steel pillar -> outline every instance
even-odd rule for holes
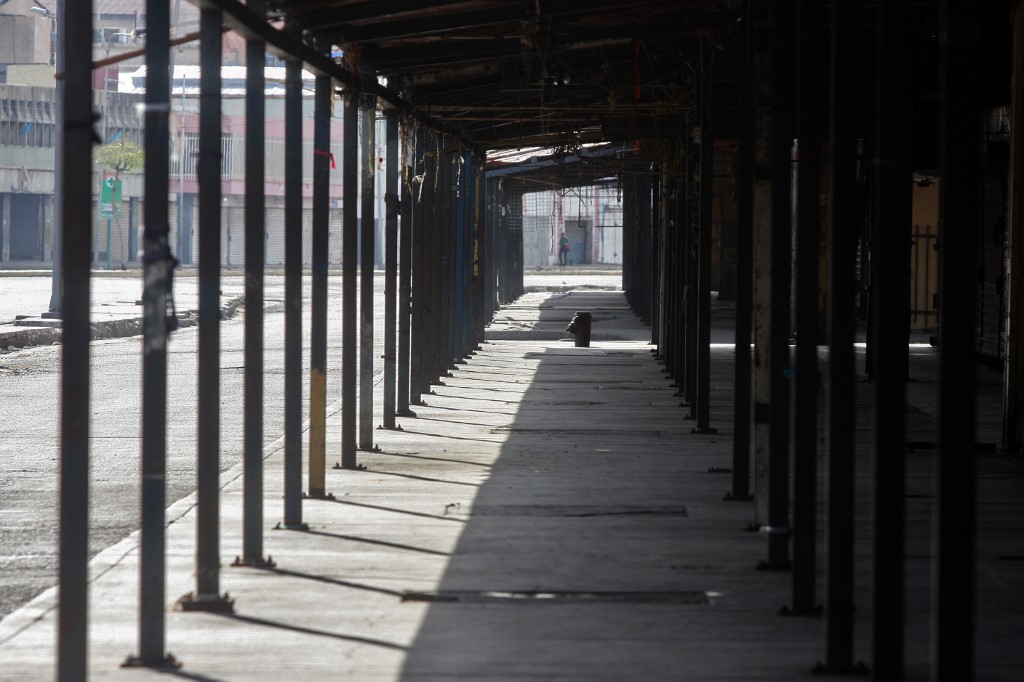
[[[788,569],[790,565],[789,488],[790,459],[789,358],[792,229],[790,205],[791,195],[790,170],[794,112],[793,104],[795,91],[792,70],[796,65],[795,44],[795,16],[793,0],[784,0],[774,5],[772,19],[772,91],[770,168],[772,172],[771,217],[770,388],[770,420],[768,464],[768,524],[764,530],[768,537],[768,558],[760,567],[767,569]]]
[[[432,375],[438,383],[444,383],[441,378],[449,375],[449,369],[452,359],[452,313],[455,278],[455,226],[453,220],[455,213],[452,209],[453,199],[452,172],[455,149],[451,135],[441,135],[440,150],[441,165],[438,201],[434,204],[437,220],[434,234],[441,251],[435,255],[438,279],[441,289],[437,293],[435,310],[439,313],[434,317],[437,324],[434,327],[434,370]]]
[[[303,164],[302,153],[302,64],[294,59],[286,62],[285,93],[285,268],[284,295],[285,300],[284,341],[284,492],[283,527],[290,529],[306,529],[302,521],[302,265]]]
[[[361,190],[362,210],[360,252],[360,331],[359,335],[360,351],[359,390],[359,450],[374,451],[373,437],[374,433],[373,417],[374,317],[374,258],[375,236],[375,206],[376,146],[375,137],[376,97],[364,96],[361,103],[360,114],[362,123],[361,146]]]
[[[688,408],[685,419],[695,419],[697,399],[697,291],[698,279],[697,256],[700,215],[700,193],[697,178],[700,168],[700,156],[697,145],[693,138],[694,120],[687,118],[686,155],[686,166],[685,221],[680,268],[683,272],[683,323],[681,384],[684,394],[683,406]]]
[[[661,164],[654,164],[651,176],[654,189],[652,193],[652,239],[651,258],[649,265],[651,272],[651,295],[652,299],[650,327],[650,343],[661,358],[664,365],[664,358],[662,354],[664,299],[664,277],[663,260],[665,237],[665,208],[663,160]]]
[[[856,323],[854,299],[856,252],[860,229],[856,175],[858,129],[857,112],[859,62],[856,53],[860,1],[833,3],[831,14],[831,33],[829,121],[832,152],[831,175],[832,198],[828,229],[829,269],[828,304],[829,308],[828,461],[826,508],[826,660],[818,669],[822,672],[854,672],[862,667],[853,662],[854,534],[854,471],[856,420],[854,348]]]
[[[821,611],[816,602],[817,463],[818,421],[817,403],[819,384],[818,359],[819,322],[818,307],[819,250],[821,230],[821,203],[820,178],[822,139],[821,122],[824,118],[825,62],[821,5],[813,0],[803,0],[799,3],[798,132],[799,137],[796,181],[797,217],[795,265],[796,337],[796,385],[793,474],[793,574],[791,615],[820,615]]]
[[[341,461],[335,468],[357,469],[356,444],[357,333],[356,323],[357,283],[356,272],[358,256],[358,230],[357,213],[358,189],[358,123],[359,111],[356,91],[347,91],[345,97],[343,127],[343,157],[342,164],[343,186],[343,229],[342,362],[342,444]]]
[[[465,290],[465,242],[466,224],[469,201],[466,182],[469,176],[469,163],[463,161],[460,151],[455,149],[453,163],[456,169],[456,178],[452,185],[450,195],[454,216],[453,263],[453,283],[451,299],[453,303],[450,328],[450,351],[449,362],[454,363],[464,362],[463,333]]]
[[[426,249],[429,211],[427,207],[432,191],[428,159],[424,157],[427,146],[423,134],[417,134],[415,144],[414,167],[423,164],[423,172],[416,175],[420,180],[412,186],[414,194],[411,200],[413,205],[411,296],[411,347],[410,370],[410,404],[423,404],[424,386],[428,384],[424,362],[428,340],[428,322],[425,310],[429,305]]]
[[[200,122],[199,155],[196,161],[199,190],[200,307],[199,316],[197,508],[195,590],[178,601],[181,610],[229,611],[233,609],[231,600],[220,594],[219,515],[220,343],[219,326],[220,270],[221,152],[221,37],[222,12],[218,9],[202,9],[201,14],[200,62],[202,74],[200,80]]]
[[[243,523],[243,555],[236,561],[246,565],[262,565],[266,563],[263,553],[263,456],[264,336],[265,204],[265,79],[264,75],[265,43],[260,40],[248,40],[246,44],[247,61],[245,107],[246,114],[244,211],[245,217],[245,297],[244,348]],[[249,1],[247,7],[260,17],[265,13],[265,0]]]
[[[401,220],[399,242],[399,281],[397,386],[397,416],[415,417],[409,406],[411,401],[410,390],[411,386],[410,365],[410,328],[412,312],[413,232],[414,228],[413,217],[412,181],[413,169],[409,164],[409,150],[415,148],[414,131],[405,127],[401,152],[402,180],[400,206]]]
[[[430,384],[440,381],[441,376],[447,371],[447,363],[443,353],[446,346],[448,288],[449,288],[448,246],[445,219],[447,215],[446,205],[449,186],[446,173],[448,156],[446,152],[447,135],[440,135],[436,142],[435,156],[432,161],[436,164],[432,208],[432,218],[429,241],[431,289],[430,308],[430,330],[428,360],[428,380]]]
[[[64,80],[65,114],[63,121],[63,164],[58,170],[63,184],[61,266],[66,290],[65,311],[62,321],[61,387],[60,522],[58,581],[59,596],[57,644],[57,677],[60,682],[86,680],[88,664],[88,596],[90,361],[90,273],[92,196],[91,163],[93,143],[91,41],[88,31],[66,30],[64,48],[67,67]],[[145,511],[156,511],[144,500],[144,535],[143,558],[145,605],[149,606],[155,589],[163,590],[163,505],[159,509],[159,524]],[[163,390],[165,329],[162,308],[160,312],[160,335],[155,348],[145,347],[144,366],[153,382],[143,394],[158,403],[144,404],[144,418],[151,413],[162,418],[164,414]],[[164,441],[155,420],[149,420],[150,429],[144,432],[143,466],[155,471],[159,487],[148,485],[143,475],[143,491],[158,496],[163,495]],[[85,0],[81,2],[63,2],[57,21],[73,26],[91,26],[92,2]],[[157,126],[160,118],[166,126],[167,114],[153,116],[152,98],[161,96],[158,82],[152,93],[147,92],[147,122]],[[163,656],[163,615],[161,611],[157,629],[144,642],[159,648],[158,658]],[[157,289],[153,287],[147,300],[147,334],[152,331]],[[162,15],[158,11],[155,17],[158,27]],[[166,199],[166,183],[161,192]]]
[[[905,495],[906,491],[905,423],[910,311],[909,306],[912,211],[912,137],[906,133],[914,128],[913,83],[909,70],[910,50],[903,34],[912,17],[908,0],[890,0],[876,7],[875,92],[874,131],[871,166],[873,195],[871,260],[872,370],[874,389],[874,543],[872,655],[874,675],[879,679],[902,679],[904,672]]]
[[[700,106],[699,110],[701,135],[700,144],[699,225],[697,233],[696,281],[697,285],[695,295],[697,300],[696,313],[695,383],[696,421],[693,433],[714,434],[718,431],[710,426],[710,409],[711,389],[710,374],[711,298],[713,167],[713,152],[712,81],[712,71],[705,61],[704,53],[707,49],[702,42],[700,66]]]
[[[1007,318],[1006,327],[1007,347],[1003,385],[1003,425],[1002,450],[1010,454],[1019,454],[1024,440],[1024,340],[1024,5],[1018,3],[1012,11],[1012,57],[1011,110],[1010,134],[1009,221],[1008,227]]]
[[[753,15],[749,1],[744,8],[744,32],[740,71],[738,124],[739,146],[737,153],[736,170],[737,231],[736,240],[736,299],[734,387],[734,405],[732,473],[731,490],[725,499],[741,501],[750,500],[751,393],[752,367],[750,346],[753,310],[753,254],[754,144],[754,78]]]
[[[308,484],[307,495],[312,498],[326,498],[326,415],[327,395],[326,388],[327,342],[330,170],[331,157],[330,146],[330,121],[333,83],[329,77],[319,76],[316,81],[314,113],[312,236],[311,255],[312,263],[311,296],[310,373],[310,410]]]
[[[972,679],[974,675],[975,619],[976,466],[974,461],[976,412],[974,325],[964,322],[976,319],[978,189],[980,180],[978,146],[980,46],[979,7],[967,3],[944,0],[940,3],[939,57],[939,169],[943,184],[940,202],[940,369],[935,523],[933,529],[932,679],[939,681]]]
[[[398,115],[396,110],[388,109],[384,111],[386,124],[385,179],[385,284],[384,291],[385,303],[383,406],[383,427],[387,429],[395,429],[396,399],[396,341],[397,301],[396,294],[398,259],[398,220],[400,204],[398,194]]]

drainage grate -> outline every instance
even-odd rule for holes
[[[568,591],[471,591],[444,590],[435,592],[405,592],[401,601],[473,604],[637,604],[664,605],[709,605],[707,593],[698,591],[676,592],[590,592]]]
[[[635,429],[623,428],[598,428],[582,429],[560,428],[542,428],[507,426],[501,426],[490,429],[489,434],[536,434],[548,436],[555,436],[569,438],[580,438],[594,436],[604,436],[613,437],[634,435],[640,437],[662,437],[670,435],[668,431],[654,430],[639,428]]]
[[[594,390],[632,390],[655,391],[662,391],[666,390],[666,386],[658,385],[602,385],[594,385]]]
[[[649,515],[654,516],[687,516],[687,509],[681,505],[659,505],[649,506],[620,505],[616,506],[606,505],[550,505],[525,504],[521,505],[473,505],[472,516],[510,516],[551,517],[592,517]]]

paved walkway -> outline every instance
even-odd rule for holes
[[[223,475],[221,588],[236,600],[233,615],[174,611],[174,600],[193,589],[194,496],[168,509],[167,647],[183,664],[177,675],[201,680],[302,679],[388,680],[405,679],[755,680],[848,679],[807,673],[824,654],[823,620],[776,615],[789,602],[790,574],[754,571],[766,548],[764,537],[743,530],[752,519],[751,503],[721,501],[730,477],[712,471],[731,466],[732,349],[713,347],[713,419],[721,435],[693,435],[647,342],[650,333],[627,308],[621,292],[530,293],[500,312],[480,350],[393,431],[377,431],[378,452],[359,452],[364,471],[328,470],[328,489],[336,499],[303,503],[308,532],[272,529],[282,514],[282,444],[267,448],[265,483],[266,550],[277,564],[272,570],[229,566],[241,548],[242,480],[240,468]],[[978,680],[1017,680],[1024,661],[1023,551],[1019,532],[1024,502],[1024,470],[994,455],[984,455],[980,483]],[[137,541],[135,534],[93,560],[90,602],[90,676],[99,679],[158,679],[162,673],[118,667],[137,647]],[[0,680],[48,679],[54,672],[55,593],[52,589],[0,623]],[[925,485],[929,455],[911,455],[908,666],[910,679],[926,679],[928,491]],[[866,635],[871,616],[867,555],[870,466],[863,456],[857,484],[862,512],[857,608],[857,658],[869,661]],[[561,330],[577,308],[594,312],[593,347],[576,349]],[[329,417],[329,465],[340,450],[340,406],[333,405]],[[732,311],[716,304],[716,340],[728,340]],[[912,429],[927,430],[928,414],[915,412]],[[866,410],[871,394],[864,387],[860,403]]]

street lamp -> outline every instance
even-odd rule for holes
[[[56,80],[54,102],[55,109],[54,152],[55,160],[54,169],[53,217],[51,256],[52,284],[51,289],[51,298],[48,310],[42,313],[42,317],[51,318],[62,318],[62,288],[61,251],[63,179],[62,175],[64,148],[64,80]],[[49,18],[53,23],[53,46],[51,52],[55,65],[55,73],[64,73],[64,8],[65,0],[56,0],[56,12],[52,13],[47,8],[35,6],[30,8],[32,12]]]

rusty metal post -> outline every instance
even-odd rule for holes
[[[373,379],[374,361],[373,352],[374,330],[374,283],[376,150],[375,135],[376,98],[363,95],[360,110],[362,124],[361,145],[361,198],[362,208],[360,252],[360,326],[359,413],[359,450],[374,451],[373,438],[374,433],[373,416]]]
[[[343,159],[342,164],[343,186],[343,278],[342,365],[342,444],[341,461],[335,468],[357,469],[356,446],[356,390],[357,352],[356,317],[357,287],[356,271],[358,256],[357,232],[358,170],[358,120],[359,112],[356,91],[347,91],[345,97],[343,128]]]
[[[312,262],[311,297],[310,384],[310,414],[307,495],[312,498],[326,498],[326,423],[327,393],[326,389],[328,288],[330,169],[331,156],[330,142],[331,105],[333,84],[329,77],[317,76],[314,113],[312,228],[311,258]]]

